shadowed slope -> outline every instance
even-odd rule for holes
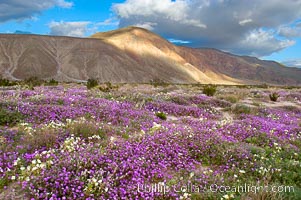
[[[34,35],[27,36],[21,35],[0,35],[0,71],[3,77],[14,79],[21,79],[28,78],[32,76],[36,76],[40,78],[53,78],[63,81],[81,81],[90,78],[98,79],[102,82],[108,81],[115,82],[147,82],[156,78],[171,82],[183,83],[188,82],[196,82],[188,74],[172,66],[166,65],[163,58],[155,58],[154,55],[143,55],[136,57],[121,50],[112,45],[97,39],[85,39],[65,37],[36,36]],[[150,60],[156,60],[156,62],[150,62]]]
[[[268,61],[260,60],[254,57],[242,56],[238,56],[223,52],[218,50],[212,49],[193,49],[191,54],[198,58],[199,63],[192,62],[197,66],[202,66],[201,70],[209,71],[213,71],[217,74],[223,74],[238,79],[245,80],[250,80],[254,81],[258,83],[263,82],[277,84],[289,84],[296,85],[301,84],[301,69],[296,68],[292,68],[286,67],[279,63],[272,61]],[[187,52],[187,49],[183,50]]]

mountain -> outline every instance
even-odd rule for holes
[[[16,34],[33,34],[31,32],[25,31],[17,30],[13,33]]]
[[[92,78],[97,79],[101,82],[111,81],[112,82],[145,83],[155,79],[174,83],[196,83],[235,84],[259,84],[264,82],[272,84],[278,84],[297,85],[301,84],[301,69],[286,67],[278,63],[271,61],[264,61],[253,57],[239,56],[234,55],[213,49],[195,49],[186,47],[176,46],[159,36],[145,29],[134,27],[129,27],[117,30],[101,33],[97,33],[88,38],[81,38],[50,36],[28,35],[0,34],[0,73],[2,77],[16,80],[28,78],[34,76],[44,79],[48,79],[53,78],[60,81],[70,81],[79,82]]]

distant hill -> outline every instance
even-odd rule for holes
[[[159,36],[145,29],[134,27],[129,27],[117,30],[101,33],[97,33],[88,38],[81,38],[50,36],[27,35],[11,34],[0,34],[0,73],[3,77],[11,79],[23,79],[35,76],[45,79],[53,78],[60,81],[71,81],[78,82],[93,78],[97,79],[101,82],[109,81],[114,82],[145,83],[155,79],[175,83],[195,83],[234,84],[258,84],[263,83],[276,84],[297,85],[301,85],[301,69],[286,67],[274,61],[264,61],[253,57],[239,56],[234,55],[213,49],[196,49],[177,46],[171,43]]]

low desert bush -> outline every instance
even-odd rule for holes
[[[0,86],[2,87],[13,86],[18,84],[15,82],[13,82],[7,79],[0,78]]]
[[[159,79],[154,79],[150,81],[150,84],[155,87],[155,88],[160,86],[164,87],[168,87],[166,86],[170,85],[163,80]]]
[[[265,83],[264,84],[258,85],[257,84],[257,88],[265,88],[263,89],[269,88],[269,85]]]
[[[249,106],[242,104],[238,104],[236,105],[232,108],[232,112],[236,114],[250,114],[251,112],[251,108]]]
[[[100,86],[99,85],[99,90],[103,92],[111,92],[113,90],[118,88],[117,84],[116,86],[114,86],[109,82],[107,82],[105,83]]]
[[[58,99],[57,102],[58,105],[64,105],[64,103],[65,103],[63,99]]]
[[[31,134],[27,133],[25,134],[22,139],[22,143],[27,152],[28,151],[32,152],[38,149],[45,148],[51,148],[55,146],[58,142],[58,137],[57,130],[51,129],[41,129],[30,133]]]
[[[97,86],[98,85],[98,81],[95,79],[88,79],[87,83],[86,87],[87,85],[87,89],[91,89]]]
[[[41,86],[43,82],[42,80],[41,80],[37,77],[31,77],[29,78],[24,80],[24,83],[30,87],[32,87],[32,88],[37,86]]]
[[[21,113],[17,112],[9,111],[1,107],[0,108],[0,126],[12,126],[21,121],[25,118],[24,117]]]
[[[269,97],[271,101],[276,102],[278,99],[280,95],[277,93],[275,92],[271,94],[270,93]]]
[[[214,96],[214,94],[215,94],[217,90],[217,86],[213,85],[205,85],[203,89],[203,93],[207,95],[208,96]]]
[[[221,96],[220,99],[227,101],[231,103],[236,103],[241,99],[240,96],[234,95],[223,95],[225,96]]]
[[[98,136],[102,138],[103,140],[105,137],[105,132],[99,127],[93,123],[91,122],[86,122],[82,121],[84,122],[76,122],[68,125],[67,129],[70,133],[71,134],[77,137],[81,137],[86,139],[92,136]]]
[[[46,82],[45,85],[48,86],[57,86],[58,85],[58,81],[57,81],[53,79],[51,79],[51,80]]]
[[[172,96],[170,100],[175,103],[181,105],[189,105],[190,103],[189,102],[185,97],[181,96],[174,96],[173,98]]]
[[[156,115],[157,117],[163,120],[166,120],[167,118],[166,114],[162,112],[157,112]]]

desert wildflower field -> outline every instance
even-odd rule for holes
[[[87,86],[83,84],[60,84],[53,86],[45,86],[25,87],[21,86],[1,87],[0,98],[0,199],[177,199],[297,199],[301,199],[301,89],[280,87],[178,85],[132,84],[108,84]]]

